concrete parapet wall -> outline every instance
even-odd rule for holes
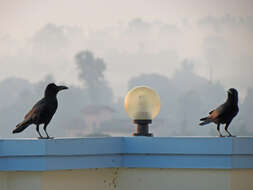
[[[50,140],[24,139],[10,139],[0,140],[0,190],[70,190],[81,190],[85,189],[90,190],[110,189],[127,190],[131,189],[144,190],[150,189],[197,190],[253,190],[253,138],[247,137],[227,138],[205,137],[170,137],[164,138],[154,137],[110,137],[105,138],[56,139]]]
[[[0,171],[44,171],[55,170],[78,169],[101,168],[209,168],[226,169],[253,168],[253,138],[240,138],[192,137],[169,137],[161,138],[157,137],[153,138],[147,137],[111,137],[109,138],[91,138],[69,139],[38,140],[34,139],[26,139],[0,140]]]

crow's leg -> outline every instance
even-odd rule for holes
[[[48,139],[53,138],[49,136],[46,129],[47,128],[47,124],[44,124],[43,128],[47,136],[46,138]]]
[[[228,134],[228,137],[232,137],[233,136],[228,130],[228,129],[230,122],[228,122],[227,124],[226,122],[225,130]]]
[[[42,140],[43,137],[40,132],[39,129],[39,125],[37,123],[36,128],[36,130],[39,135],[39,139],[40,137]]]
[[[217,129],[219,136],[219,137],[223,137],[223,136],[220,131],[220,123],[217,124]]]

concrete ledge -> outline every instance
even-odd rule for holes
[[[226,169],[253,168],[253,137],[247,137],[226,138],[206,137],[114,137],[104,138],[73,138],[46,140],[28,139],[13,139],[0,140],[0,171],[42,171],[55,170],[101,168],[203,168]]]

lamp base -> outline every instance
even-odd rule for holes
[[[149,128],[148,124],[152,123],[152,120],[134,120],[134,123],[137,124],[137,129],[136,127],[137,132],[132,134],[134,135],[132,136],[142,136],[153,137],[153,134],[151,133],[149,133]]]

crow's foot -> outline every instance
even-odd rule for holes
[[[42,137],[38,137],[38,139],[47,139],[47,137],[46,137],[40,136]]]
[[[54,137],[47,136],[46,139],[54,139]]]
[[[237,137],[234,135],[227,135],[229,136],[225,136],[228,137]]]

